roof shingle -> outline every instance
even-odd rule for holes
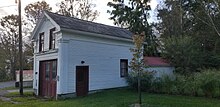
[[[132,34],[131,32],[127,30],[122,28],[116,27],[111,26],[97,23],[83,20],[71,17],[69,17],[61,15],[54,13],[48,12],[46,11],[47,14],[62,28],[60,29],[64,28],[68,29],[75,30],[83,31],[92,33],[101,34],[117,37],[129,39],[132,39]]]

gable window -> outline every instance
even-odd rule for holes
[[[127,77],[128,75],[128,60],[126,59],[120,59],[120,76],[123,77]]]
[[[39,52],[45,51],[44,50],[44,32],[42,33],[40,33],[39,38]]]
[[[55,28],[51,28],[53,29],[50,29],[50,33],[49,38],[50,36],[49,43],[49,49],[54,49],[55,47],[55,35],[54,34]]]

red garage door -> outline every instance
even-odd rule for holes
[[[55,58],[54,60],[42,61],[40,61],[39,76],[40,76],[39,79],[40,79],[39,84],[39,95],[42,96],[51,97],[55,97],[56,95],[56,84],[57,68],[57,61]]]

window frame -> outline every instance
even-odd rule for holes
[[[45,37],[44,32],[43,32],[39,34],[39,52],[43,52],[44,50],[44,43]]]
[[[128,75],[128,59],[120,59],[120,77],[127,77]],[[122,63],[125,63],[125,67],[121,66],[124,64]]]
[[[57,29],[55,27],[51,29],[50,28],[49,35],[49,50],[54,49],[55,49],[55,36],[53,32]]]

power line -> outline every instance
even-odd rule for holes
[[[0,8],[3,8],[16,6],[18,5],[9,5],[7,6],[0,6]]]

